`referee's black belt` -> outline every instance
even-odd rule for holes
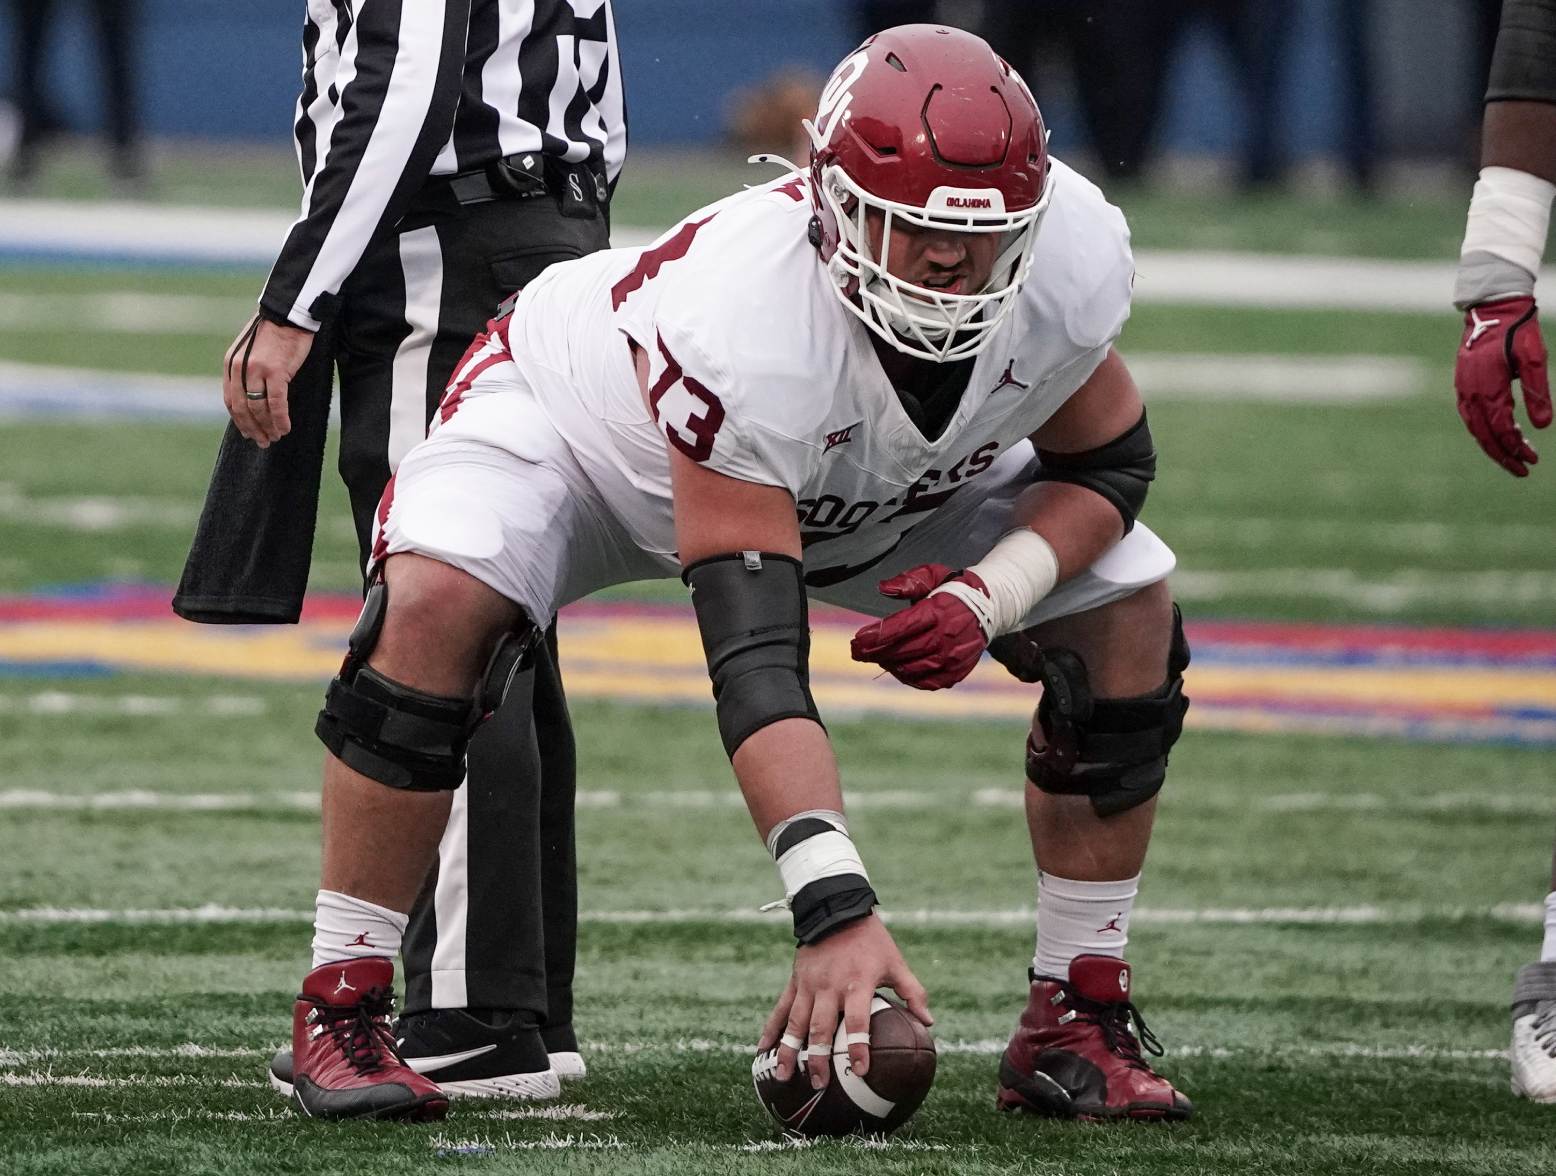
[[[603,175],[582,164],[571,164],[533,152],[508,156],[479,169],[431,178],[412,203],[411,213],[423,213],[446,209],[451,205],[466,206],[498,201],[526,200],[548,195],[557,199],[565,215],[591,217],[608,206],[609,190]]]

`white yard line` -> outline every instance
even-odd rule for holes
[[[259,697],[234,695],[215,695],[204,697],[165,696],[130,694],[99,695],[58,691],[43,691],[25,695],[0,694],[0,714],[70,717],[89,716],[185,718],[194,715],[215,717],[248,718],[264,714],[267,709],[265,701]],[[0,792],[0,807],[6,807],[11,793]],[[68,794],[40,793],[35,795],[49,797],[63,797]],[[173,797],[177,794],[158,794],[153,795]]]
[[[1323,357],[1273,354],[1237,355],[1131,352],[1130,365],[1149,402],[1181,400],[1339,404],[1373,402],[1417,395],[1433,386],[1421,363],[1408,358],[1365,354]],[[168,417],[215,420],[225,415],[214,367],[211,377],[176,377],[0,362],[0,417],[71,416],[95,419],[121,417]],[[89,504],[75,509],[102,512],[107,506]],[[132,503],[123,508],[127,512],[139,509]]]
[[[428,1144],[439,1157],[489,1155],[499,1150],[506,1151],[609,1151],[630,1150],[629,1145],[616,1136],[580,1135],[569,1134],[564,1136],[550,1135],[537,1138],[516,1138],[510,1135],[453,1139],[437,1135]]]
[[[1132,917],[1135,925],[1407,926],[1443,920],[1471,920],[1526,925],[1543,919],[1544,906],[1533,903],[1507,903],[1490,906],[1405,904],[1401,906],[1137,908]],[[308,923],[314,918],[311,910],[280,908],[236,908],[213,904],[190,908],[127,909],[36,907],[0,911],[0,925],[62,926],[75,925],[236,925],[265,922]],[[581,923],[607,925],[705,924],[714,926],[780,922],[788,918],[787,912],[718,908],[580,911]],[[1035,918],[1034,908],[1019,907],[987,910],[922,909],[882,910],[883,921],[898,926],[957,928],[997,928],[1030,926]]]
[[[1178,401],[1255,402],[1338,404],[1393,400],[1415,395],[1429,388],[1431,377],[1420,362],[1409,358],[1361,354],[1318,356],[1264,354],[1156,353],[1129,351],[1128,367],[1147,402]]]
[[[1277,793],[1221,801],[1189,795],[1175,798],[1175,806],[1184,811],[1211,811],[1230,807],[1282,813],[1340,814],[1375,811],[1398,815],[1433,815],[1447,812],[1490,816],[1527,815],[1547,799],[1524,792],[1500,793],[1469,789],[1398,797],[1369,792],[1305,792]],[[190,793],[139,789],[89,792],[42,789],[0,789],[0,810],[85,811],[127,809],[178,812],[285,812],[318,808],[318,793],[311,790],[248,792]],[[125,696],[114,699],[49,694],[18,699],[0,695],[0,714],[71,715],[82,713],[172,718],[196,710],[215,715],[245,717],[262,711],[262,700],[218,697],[186,705],[183,700]],[[876,811],[918,811],[968,807],[1015,810],[1023,807],[1024,795],[1017,776],[1000,787],[901,789],[855,789],[847,797],[850,809]],[[582,790],[576,794],[576,808],[598,810],[651,808],[745,812],[743,797],[732,787],[727,789],[642,791]]]
[[[186,500],[129,496],[33,495],[25,493],[14,485],[0,484],[0,520],[28,526],[89,533],[97,533],[149,527],[182,530],[190,529],[199,515],[200,503]]]
[[[1296,567],[1242,571],[1178,570],[1171,578],[1175,596],[1186,601],[1215,601],[1233,598],[1272,600],[1325,600],[1377,614],[1392,615],[1407,607],[1431,603],[1534,606],[1556,604],[1556,576],[1550,572],[1492,569],[1470,572],[1440,571],[1414,568],[1372,576],[1337,567]]]
[[[218,420],[225,417],[217,364],[220,357],[213,357],[212,374],[207,377],[180,377],[0,362],[0,417],[23,418],[44,415],[98,419],[158,417],[197,420]]]
[[[1304,1043],[1263,1042],[1256,1044],[1189,1043],[1170,1047],[1166,1056],[1174,1060],[1201,1058],[1221,1060],[1255,1057],[1295,1062],[1348,1060],[1394,1062],[1503,1062],[1509,1055],[1503,1048],[1464,1048],[1421,1043],[1381,1045],[1358,1042]],[[218,1078],[197,1074],[129,1074],[57,1073],[52,1070],[13,1070],[6,1067],[43,1060],[55,1064],[61,1059],[89,1060],[101,1057],[103,1051],[50,1051],[46,1059],[21,1058],[33,1051],[20,1051],[0,1059],[0,1088],[132,1089],[210,1087],[239,1090],[262,1089],[268,1085],[260,1073],[251,1078],[233,1074]],[[590,1058],[625,1057],[752,1056],[755,1043],[735,1040],[684,1039],[673,1041],[581,1042],[581,1053]],[[466,1107],[460,1117],[507,1121],[563,1121],[602,1122],[620,1118],[619,1114],[575,1103],[528,1108]],[[1001,1055],[1009,1042],[1004,1037],[975,1039],[936,1039],[936,1050],[940,1055],[986,1057]],[[189,1055],[167,1050],[165,1057],[172,1061]],[[150,1112],[171,1119],[189,1112]],[[99,1116],[135,1121],[137,1116],[109,1114]],[[258,1058],[264,1051],[249,1051],[244,1057]],[[225,1117],[225,1112],[203,1112],[212,1117]],[[260,1112],[255,1119],[270,1118],[269,1112]]]
[[[22,294],[0,290],[0,329],[62,332],[86,323],[94,333],[149,335],[225,333],[234,334],[254,310],[254,299],[223,298],[204,295],[115,291],[81,294]]]
[[[1144,249],[1136,252],[1136,299],[1144,302],[1439,313],[1449,317],[1455,258],[1438,261],[1393,261],[1339,257]],[[0,223],[0,253],[63,258],[110,258],[269,266],[294,219],[289,211],[217,209],[120,202],[94,203],[6,200]],[[612,244],[621,247],[645,244],[659,234],[659,229],[618,226]]]
[[[225,793],[186,794],[133,790],[78,794],[22,789],[0,791],[0,810],[74,811],[147,810],[186,812],[285,812],[318,809],[318,793],[301,791],[261,794]]]

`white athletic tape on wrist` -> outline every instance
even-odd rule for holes
[[[847,833],[835,830],[819,833],[798,843],[776,860],[785,891],[785,905],[791,905],[796,895],[807,885],[821,879],[843,875],[857,875],[868,881],[868,876],[856,848]]]
[[[765,840],[765,844],[770,856],[776,857],[776,848],[786,830],[797,822],[808,819],[817,819],[825,822],[840,832],[847,833],[846,819],[841,813],[834,810],[804,810],[780,821],[771,828]]]
[[[987,590],[987,596],[963,581],[951,581],[936,588],[930,595],[941,593],[953,595],[971,608],[988,640],[1018,628],[1030,610],[1053,589],[1058,579],[1058,560],[1053,548],[1043,537],[1029,528],[1024,527],[1011,531],[1002,537],[984,558],[965,570],[980,577]]]
[[[1556,185],[1523,171],[1504,167],[1487,167],[1480,170],[1468,213],[1461,257],[1476,253],[1488,253],[1520,267],[1532,275],[1538,275],[1546,243],[1552,203],[1556,196]]]

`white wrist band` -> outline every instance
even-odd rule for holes
[[[977,575],[987,589],[986,597],[967,584],[953,581],[936,588],[931,594],[944,593],[954,595],[972,608],[988,639],[1018,628],[1030,610],[1053,589],[1058,579],[1058,559],[1050,544],[1031,528],[1023,527],[1006,533],[982,560],[968,567],[966,571]]]
[[[1482,169],[1474,189],[1467,219],[1461,257],[1476,253],[1487,253],[1516,265],[1534,275],[1538,274],[1546,243],[1551,207],[1556,195],[1556,185],[1523,171],[1504,167],[1487,167]]]
[[[800,842],[779,857],[777,863],[787,901],[791,904],[798,893],[807,885],[821,879],[846,875],[856,875],[868,881],[868,876],[855,846],[846,832],[834,830],[812,836]]]

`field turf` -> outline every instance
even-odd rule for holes
[[[306,949],[317,862],[317,746],[307,733],[321,686],[177,675],[62,676],[0,665],[0,1171],[28,1176],[92,1173],[1040,1173],[1044,1176],[1191,1173],[1531,1174],[1556,1171],[1556,1113],[1507,1094],[1506,1007],[1513,970],[1536,954],[1556,795],[1550,748],[1193,732],[1177,748],[1132,936],[1139,1006],[1169,1051],[1160,1064],[1197,1101],[1197,1119],[1180,1127],[1067,1125],[994,1113],[993,1066],[1023,999],[1033,879],[1020,811],[1020,723],[832,721],[862,851],[940,1022],[941,1077],[910,1132],[879,1148],[835,1141],[801,1149],[777,1139],[749,1094],[748,1048],[788,966],[783,922],[754,914],[777,884],[740,806],[706,712],[579,701],[581,930],[578,1023],[591,1072],[549,1111],[518,1103],[457,1103],[445,1125],[328,1127],[295,1119],[262,1082],[263,1056],[281,1040]],[[1137,309],[1123,351],[1405,357],[1421,375],[1412,396],[1366,404],[1161,400],[1150,407],[1164,462],[1146,517],[1180,552],[1179,596],[1196,616],[1550,628],[1556,611],[1552,470],[1515,483],[1476,452],[1453,415],[1448,377],[1454,317],[1150,306]],[[176,578],[215,445],[213,424],[0,420],[0,594],[116,579],[168,585]],[[190,294],[241,311],[260,275],[188,270],[63,270],[9,264],[0,274],[0,360],[210,375],[236,321],[179,334],[40,327],[16,311],[29,298],[85,313],[103,294]],[[1354,214],[1287,202],[1278,210],[1227,204],[1194,214],[1233,245],[1279,221],[1289,235],[1271,246],[1428,257],[1452,231],[1450,210],[1387,206]],[[341,495],[328,483],[314,584],[349,589],[355,560]],[[1210,246],[1165,197],[1137,213],[1137,235],[1153,244]]]

